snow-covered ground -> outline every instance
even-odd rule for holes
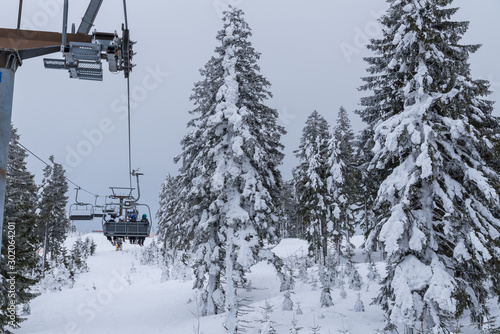
[[[77,277],[74,287],[63,291],[43,294],[32,301],[31,308],[32,313],[16,334],[107,334],[111,333],[130,334],[150,334],[159,333],[186,334],[190,333],[221,334],[225,332],[223,327],[224,315],[197,317],[195,297],[191,281],[171,280],[161,283],[161,269],[156,266],[144,266],[139,263],[141,248],[135,245],[125,244],[123,250],[117,252],[101,234],[90,234],[97,244],[96,254],[88,259],[90,271]],[[258,263],[247,277],[251,280],[252,291],[241,291],[241,295],[251,299],[252,311],[244,317],[250,327],[246,333],[259,333],[264,316],[262,307],[267,303],[273,306],[273,312],[268,314],[278,334],[291,333],[292,321],[302,328],[298,333],[313,333],[312,327],[317,326],[321,328],[318,333],[351,333],[356,334],[373,333],[384,328],[383,313],[379,306],[369,304],[376,295],[380,286],[376,282],[369,283],[367,264],[357,263],[358,269],[364,281],[360,294],[366,312],[360,313],[353,310],[359,293],[346,287],[347,297],[342,300],[339,288],[332,291],[335,306],[328,308],[320,308],[320,289],[315,290],[310,283],[305,283],[298,279],[291,297],[294,311],[282,311],[283,293],[279,291],[280,284],[273,267],[265,263]],[[277,255],[287,260],[307,254],[307,243],[297,239],[285,239],[274,250]],[[377,269],[383,274],[385,264],[378,262]],[[353,242],[358,246],[362,243],[362,237],[355,237]],[[355,259],[361,261],[363,257],[358,247]],[[463,333],[477,333],[477,330],[464,328]],[[67,240],[67,246],[72,245],[76,237]],[[309,278],[314,277],[314,270],[309,268]],[[303,314],[295,314],[299,304]],[[497,306],[493,313],[499,314]],[[152,242],[148,239],[145,246]]]

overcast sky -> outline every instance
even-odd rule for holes
[[[282,169],[285,178],[290,179],[292,168],[298,163],[292,152],[298,147],[302,129],[308,115],[315,109],[334,125],[338,109],[343,105],[350,113],[359,107],[359,99],[367,93],[357,91],[367,66],[361,57],[371,55],[364,47],[369,38],[377,37],[381,30],[377,20],[388,6],[385,0],[154,0],[128,1],[130,36],[136,41],[134,62],[136,66],[131,76],[132,114],[133,168],[139,167],[145,175],[142,180],[142,197],[155,213],[158,207],[158,193],[166,173],[176,174],[178,168],[172,159],[181,152],[179,142],[186,133],[186,124],[190,118],[188,111],[194,108],[189,100],[194,82],[201,79],[199,71],[214,53],[216,32],[221,29],[221,9],[228,4],[236,5],[244,9],[246,19],[253,30],[251,41],[256,50],[262,54],[260,62],[261,72],[271,83],[274,96],[267,104],[280,112],[280,122],[289,133],[282,138],[286,156]],[[127,84],[121,73],[116,75],[106,70],[103,83],[69,79],[67,71],[44,70],[42,58],[26,60],[16,75],[13,115],[13,123],[19,130],[22,144],[47,161],[51,154],[66,167],[69,178],[95,194],[109,195],[109,186],[128,186],[127,126],[124,101]],[[470,21],[470,28],[463,41],[484,46],[471,58],[473,77],[491,80],[493,92],[489,99],[500,101],[500,0],[455,0],[454,5],[462,8],[454,19]],[[24,0],[22,28],[61,32],[62,20],[62,0]],[[120,31],[123,15],[122,0],[105,0],[95,22],[96,30],[107,32]],[[17,1],[3,1],[0,17],[1,27],[14,28],[17,21]],[[70,1],[70,21],[78,26],[89,1]],[[40,182],[44,165],[30,157],[29,168]],[[354,129],[359,130],[365,126],[351,113]],[[93,201],[88,194],[80,200]],[[52,54],[48,58],[61,58],[60,54]],[[498,105],[494,115],[500,116]]]

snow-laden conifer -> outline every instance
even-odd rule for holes
[[[16,308],[21,305],[29,308],[29,303],[36,295],[31,289],[37,282],[39,278],[38,268],[40,264],[39,258],[36,253],[41,242],[40,235],[33,232],[37,230],[36,202],[37,190],[33,175],[27,170],[26,161],[27,153],[19,143],[19,136],[15,128],[11,126],[8,157],[6,185],[6,193],[2,241],[2,254],[0,264],[0,322],[0,332],[9,334],[11,329],[19,328],[20,323],[25,319]],[[15,287],[14,295],[7,291],[11,286]],[[16,305],[9,304],[10,300]],[[9,312],[10,305],[13,312]]]
[[[284,129],[276,123],[278,116],[277,111],[265,105],[264,101],[272,95],[269,90],[270,84],[261,74],[257,62],[260,56],[253,48],[249,40],[251,33],[240,9],[232,8],[223,14],[224,28],[216,35],[219,43],[214,55],[201,71],[204,80],[196,83],[192,97],[196,107],[191,113],[196,116],[188,123],[192,131],[182,140],[183,152],[176,160],[182,163],[179,178],[179,192],[183,207],[179,215],[185,239],[189,241],[188,247],[194,252],[195,287],[206,291],[202,296],[202,314],[216,314],[227,310],[229,314],[235,314],[237,289],[245,280],[245,274],[260,257],[259,253],[266,243],[275,243],[277,234],[276,228],[281,212],[280,191],[282,180],[278,167],[283,159],[282,146],[279,141]],[[238,329],[235,319],[228,317],[226,325],[231,333]],[[224,274],[226,285],[222,284]]]
[[[298,213],[303,223],[306,227],[306,235],[309,245],[310,256],[314,258],[316,262],[321,263],[325,266],[328,255],[328,241],[329,237],[328,228],[329,209],[330,199],[327,192],[327,180],[329,171],[327,167],[328,153],[328,146],[331,136],[328,123],[316,110],[307,119],[306,124],[303,130],[299,148],[294,152],[299,160],[299,164],[294,170],[294,176],[296,187],[296,191],[298,202]]]
[[[340,296],[342,299],[346,299],[347,297],[347,291],[346,293],[345,288],[343,284],[341,287]]]
[[[258,333],[261,334],[277,334],[277,332],[275,328],[276,322],[272,320],[271,319],[270,315],[273,311],[273,307],[269,302],[265,301],[265,305],[262,307],[260,307],[262,311],[262,318],[258,320],[260,323]]]
[[[298,204],[294,181],[295,180],[292,180],[284,182],[282,192],[282,203],[284,214],[284,220],[279,232],[281,237],[295,238],[299,238],[304,237],[304,230],[303,225],[300,218],[298,214]]]
[[[157,265],[160,263],[161,259],[161,255],[160,250],[157,245],[154,239],[153,238],[152,242],[141,250],[140,259],[140,264],[143,265]]]
[[[183,228],[182,223],[182,211],[188,209],[184,207],[185,203],[181,200],[180,191],[180,186],[179,177],[174,177],[168,174],[161,186],[159,197],[159,208],[156,215],[158,223],[158,231],[159,239],[165,250],[173,250],[175,254],[178,251],[188,249],[189,238],[188,240],[189,231]]]
[[[73,271],[78,274],[90,271],[87,264],[87,261],[89,254],[87,251],[85,243],[79,237],[73,245],[72,249],[70,251],[70,265]]]
[[[355,214],[357,218],[357,224],[367,239],[369,233],[376,224],[376,216],[374,212],[374,203],[381,180],[382,175],[372,168],[369,167],[374,155],[373,155],[372,149],[374,145],[373,138],[373,128],[369,127],[359,133],[356,143],[357,153],[356,166],[359,172],[359,196],[357,203],[357,207],[355,210]],[[372,245],[373,249],[366,249],[368,257],[371,251],[376,251],[377,243]]]
[[[354,306],[353,311],[358,312],[365,312],[365,309],[364,304],[361,299],[361,295],[362,294],[358,293],[358,297],[356,301]]]
[[[499,254],[500,223],[498,209],[500,202],[498,191],[499,178],[490,155],[498,144],[498,120],[491,115],[492,103],[483,99],[488,93],[488,82],[472,79],[468,62],[469,55],[478,49],[478,45],[460,45],[459,41],[467,29],[468,22],[454,22],[449,19],[458,9],[449,7],[451,0],[389,0],[390,8],[380,20],[384,27],[383,37],[372,41],[369,47],[376,55],[366,59],[370,65],[363,89],[373,91],[373,95],[362,99],[363,109],[360,114],[373,132],[373,158],[368,168],[377,171],[382,181],[374,205],[377,223],[370,232],[367,245],[369,250],[379,240],[388,256],[388,272],[378,299],[388,314],[388,329],[397,325],[410,333],[448,333],[450,319],[468,308],[474,321],[478,321],[487,311],[488,290],[484,286],[489,280],[498,278],[499,272],[492,270],[492,263],[497,263]]]
[[[356,169],[354,155],[354,135],[346,109],[341,107],[338,115],[337,124],[334,128],[333,133],[329,140],[328,147],[328,154],[326,163],[327,167],[327,179],[326,184],[329,201],[329,225],[327,226],[328,234],[334,244],[336,252],[336,265],[340,264],[340,257],[343,253],[341,244],[345,243],[348,253],[351,247],[350,238],[354,233],[355,224],[353,210],[358,198],[359,179],[358,170]]]
[[[51,164],[46,166],[44,169],[42,184],[38,192],[39,196],[37,205],[39,217],[42,227],[41,233],[44,235],[44,243],[46,247],[44,250],[44,256],[50,254],[52,260],[58,259],[57,255],[63,247],[63,243],[66,238],[70,224],[66,212],[66,208],[68,200],[66,194],[68,190],[68,183],[65,177],[65,172],[62,165],[56,162],[53,156],[49,156],[49,160]]]
[[[297,303],[297,308],[295,312],[296,315],[302,315],[303,313],[303,312],[300,307],[300,303]]]
[[[71,289],[75,282],[75,274],[77,274],[76,269],[72,262],[72,259],[65,247],[61,247],[55,253],[51,253],[51,257],[47,261],[46,265],[49,269],[45,273],[38,286],[43,292],[60,291],[64,289]]]
[[[298,320],[297,320],[294,315],[291,322],[291,328],[289,330],[289,334],[300,334],[300,332],[303,328],[298,325]]]
[[[293,301],[291,300],[291,296],[290,291],[286,291],[284,295],[284,299],[282,303],[282,311],[292,311],[293,309]]]

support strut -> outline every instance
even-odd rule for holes
[[[7,169],[9,146],[10,133],[12,109],[13,95],[15,72],[20,64],[20,60],[16,51],[6,51],[0,50],[0,232],[3,231],[3,226],[5,203],[6,185]],[[1,242],[0,244],[0,252],[1,250]]]

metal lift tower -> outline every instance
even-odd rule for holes
[[[123,71],[127,79],[132,68],[131,60],[133,53],[128,28],[122,28],[122,38],[115,33],[103,33],[95,32],[89,34],[95,18],[103,0],[91,0],[77,32],[67,33],[68,7],[68,0],[64,0],[62,33],[41,31],[24,30],[20,29],[20,21],[22,9],[22,0],[20,0],[17,29],[6,29],[0,28],[0,238],[3,230],[4,211],[9,143],[15,73],[24,60],[61,51],[63,55],[63,59],[44,59],[45,68],[62,69],[68,70],[70,77],[87,80],[102,80],[102,60],[106,61],[111,72]]]

